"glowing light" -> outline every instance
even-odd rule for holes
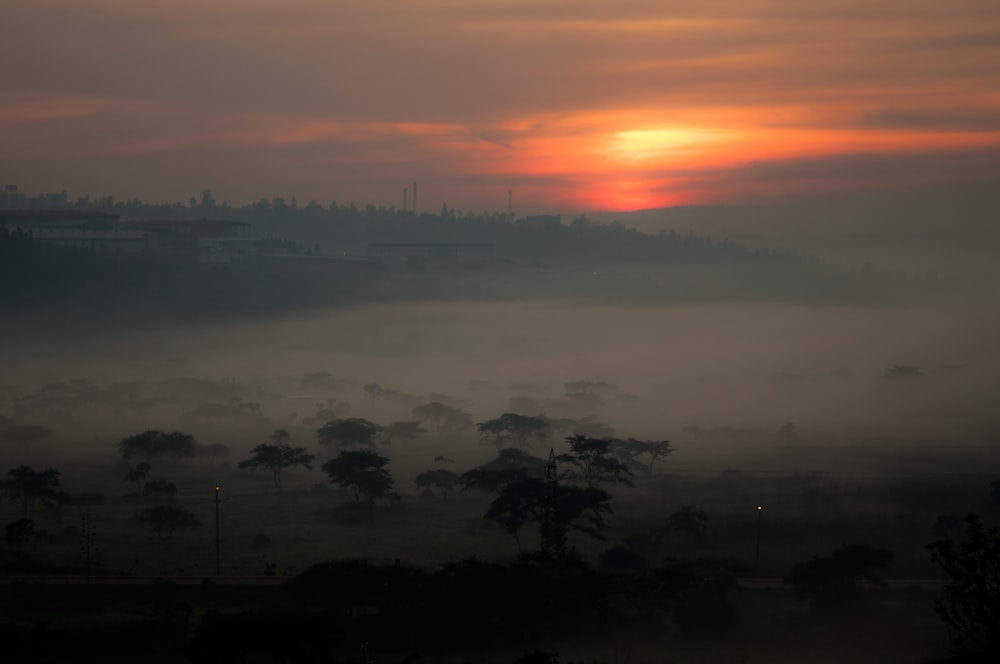
[[[660,128],[656,129],[641,129],[620,131],[613,135],[610,153],[620,158],[636,160],[658,159],[667,156],[671,153],[684,152],[694,147],[713,141],[716,137],[710,131],[694,128]]]

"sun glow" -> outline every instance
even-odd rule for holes
[[[639,161],[668,159],[672,155],[690,152],[692,149],[702,147],[706,144],[718,140],[718,136],[706,130],[695,128],[659,128],[652,129],[625,130],[613,134],[609,151],[612,156],[622,159]]]

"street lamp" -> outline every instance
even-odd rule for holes
[[[757,518],[756,540],[756,568],[759,573],[760,553],[761,522],[763,506],[758,504],[757,508],[758,520]]]
[[[220,576],[220,551],[219,518],[220,485],[215,485],[215,538],[216,560],[216,576]]]

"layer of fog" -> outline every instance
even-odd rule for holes
[[[997,186],[972,184],[889,192],[840,192],[830,195],[818,194],[798,200],[738,205],[680,207],[624,213],[590,214],[591,219],[605,223],[617,220],[648,233],[668,232],[695,233],[759,247],[782,247],[848,264],[868,264],[916,276],[933,275],[973,289],[988,281],[990,289],[1000,288],[1000,229],[995,220],[1000,203]]]
[[[585,307],[546,303],[405,303],[334,309],[264,322],[162,330],[137,336],[113,336],[34,345],[30,341],[4,349],[0,412],[22,425],[40,424],[55,430],[46,446],[66,446],[105,457],[120,437],[150,428],[192,430],[203,442],[228,444],[236,461],[277,427],[290,428],[296,443],[316,450],[317,411],[329,407],[339,416],[365,417],[381,424],[412,419],[412,406],[438,399],[463,409],[478,423],[512,409],[526,414],[594,420],[611,426],[616,436],[671,440],[676,450],[661,469],[714,470],[735,466],[747,471],[845,469],[879,471],[904,448],[934,454],[973,457],[994,440],[1000,416],[994,412],[1000,377],[995,339],[1000,338],[1000,313],[993,309],[954,308],[889,310],[754,304],[643,308]],[[260,405],[260,417],[242,422],[185,417],[178,397],[139,412],[124,404],[64,413],[24,410],[24,397],[55,383],[84,378],[99,386],[157,381],[185,376],[219,384],[221,394],[204,398],[221,404],[232,398]],[[458,436],[431,433],[416,441],[396,443],[385,453],[414,469],[429,467],[435,455],[447,455],[464,467],[488,459],[494,451],[471,430]],[[574,381],[611,384],[594,388],[595,398],[569,398],[565,384]],[[921,378],[888,380],[884,371],[895,364],[919,368]],[[303,383],[304,375],[326,372],[334,381],[321,386]],[[4,457],[30,458],[33,452],[5,444]],[[377,382],[389,394],[372,399],[363,388]]]

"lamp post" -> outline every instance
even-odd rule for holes
[[[219,518],[220,485],[215,485],[215,539],[216,561],[216,576],[220,576],[220,541]]]
[[[756,533],[756,554],[755,567],[759,573],[760,553],[761,522],[763,506],[758,504],[757,509],[758,515]]]

